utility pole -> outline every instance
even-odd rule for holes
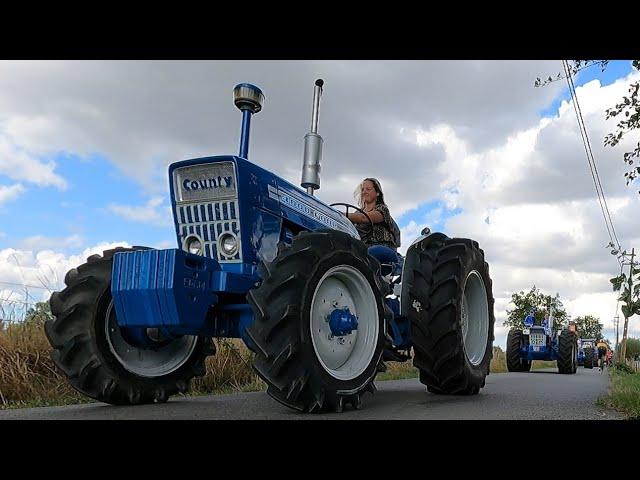
[[[615,347],[616,357],[619,357],[619,316],[615,314],[614,321],[616,332],[616,342]]]
[[[629,301],[632,301],[634,297],[633,294],[633,284],[634,264],[635,248],[633,248],[631,255],[631,260],[629,264],[630,268],[629,279]],[[626,350],[626,346],[628,326],[628,319],[630,318],[625,315],[621,353],[619,361],[625,362]],[[623,252],[623,257],[626,256]]]

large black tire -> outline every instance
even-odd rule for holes
[[[459,238],[450,238],[443,234],[437,233],[428,237],[417,246],[419,260],[405,278],[409,305],[407,315],[411,323],[411,334],[414,352],[414,366],[420,370],[420,380],[431,393],[469,395],[478,393],[485,384],[486,377],[489,373],[494,335],[494,301],[488,265],[484,259],[484,253],[474,240]],[[473,363],[468,357],[463,339],[462,306],[466,283],[473,271],[474,278],[481,278],[486,297],[486,343]]]
[[[532,362],[521,357],[520,350],[526,343],[526,338],[521,329],[512,329],[508,332],[507,341],[507,345],[506,358],[507,368],[509,372],[526,372],[530,371]]]
[[[595,356],[595,352],[593,348],[588,347],[584,349],[585,357],[584,364],[584,368],[592,369],[594,367],[595,361],[594,362]]]
[[[142,376],[126,369],[110,348],[106,330],[108,312],[112,311],[111,283],[113,256],[116,252],[130,251],[134,249],[116,248],[88,258],[86,263],[69,271],[65,278],[66,288],[51,295],[50,306],[54,319],[45,322],[45,333],[53,349],[51,356],[57,368],[63,373],[74,388],[90,398],[115,405],[125,405],[166,402],[170,395],[188,390],[190,380],[195,376],[202,376],[205,372],[204,359],[215,352],[210,339],[199,338],[193,349],[189,348],[184,361],[177,364],[177,368],[163,376]]]
[[[577,335],[573,332],[566,330],[562,330],[559,336],[558,355],[557,364],[559,373],[564,374],[574,374],[577,370]]]
[[[383,301],[388,289],[378,276],[380,265],[377,260],[368,255],[365,244],[340,231],[302,232],[294,238],[291,246],[280,243],[275,261],[261,263],[259,270],[262,281],[259,287],[250,291],[246,296],[253,309],[255,321],[246,331],[257,349],[254,364],[255,371],[268,385],[267,393],[276,400],[286,406],[304,412],[342,411],[344,405],[350,404],[355,408],[360,408],[362,392],[375,390],[373,382],[381,362],[385,338],[385,306]],[[339,379],[329,373],[319,359],[311,334],[311,304],[319,282],[330,269],[337,266],[345,266],[355,269],[364,276],[375,297],[377,318],[368,320],[378,329],[378,336],[365,346],[373,351],[373,356],[362,373],[353,378]],[[360,325],[365,320],[359,317]]]

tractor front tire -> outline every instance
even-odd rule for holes
[[[373,393],[375,387],[373,381],[379,369],[385,341],[385,309],[384,298],[389,290],[379,276],[380,263],[368,253],[364,243],[342,232],[324,230],[297,234],[290,246],[281,242],[278,246],[278,254],[272,262],[261,262],[259,271],[262,281],[259,287],[248,292],[247,298],[253,310],[255,321],[246,331],[256,351],[253,368],[268,385],[267,393],[283,405],[304,412],[341,412],[344,406],[350,404],[357,409],[361,407],[361,395],[367,391]],[[328,318],[334,310],[347,308],[357,319],[357,327],[349,333],[333,335]]]
[[[564,374],[574,374],[577,370],[577,335],[573,332],[566,330],[562,330],[559,336],[558,355],[557,364],[559,373]]]
[[[532,362],[526,359],[521,357],[521,349],[527,342],[522,330],[518,329],[513,329],[508,332],[506,358],[507,370],[510,372],[526,372],[530,371]]]
[[[203,338],[185,336],[145,349],[128,344],[117,326],[111,293],[111,284],[113,257],[116,252],[126,252],[134,249],[116,248],[88,258],[87,262],[69,271],[65,277],[66,288],[51,295],[50,306],[54,319],[45,322],[45,334],[53,349],[51,356],[56,366],[76,390],[93,399],[115,405],[128,405],[166,402],[170,395],[188,390],[190,380],[205,373],[204,359],[214,352],[212,344]]]
[[[594,363],[595,353],[593,348],[585,348],[584,351],[585,353],[584,368],[592,369],[594,367],[595,361]]]
[[[494,335],[494,301],[488,265],[485,261],[483,252],[475,241],[462,238],[450,238],[440,233],[435,233],[424,240],[416,247],[419,260],[402,281],[407,283],[409,308],[407,314],[412,326],[411,334],[414,352],[414,366],[419,369],[421,382],[426,385],[429,392],[440,394],[476,395],[484,385],[486,377],[489,373]]]

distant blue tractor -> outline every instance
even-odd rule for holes
[[[596,346],[596,339],[581,339],[579,347],[579,355],[578,359],[580,365],[584,366],[584,368],[591,369],[598,364],[598,358]]]
[[[560,330],[554,330],[554,319],[552,313],[537,326],[535,319],[535,309],[524,318],[524,329],[510,329],[507,338],[507,350],[506,355],[508,372],[529,372],[533,360],[557,361],[558,371],[563,374],[572,374],[577,372],[578,352],[578,344],[575,326]]]
[[[345,203],[346,213],[324,203],[313,195],[320,186],[321,137],[317,134],[319,104],[324,82],[315,81],[311,131],[305,137],[301,189],[248,160],[250,121],[262,108],[264,95],[255,85],[241,84],[234,88],[234,103],[242,112],[240,155],[216,156],[176,162],[169,167],[169,180],[178,249],[118,248],[87,258],[87,262],[66,273],[65,289],[52,295],[50,303],[54,319],[46,323],[45,332],[53,348],[52,358],[74,388],[94,399],[113,404],[140,404],[166,401],[170,395],[187,392],[191,378],[205,374],[204,357],[215,354],[214,338],[241,338],[255,355],[254,370],[268,385],[268,394],[284,405],[304,412],[339,411],[347,404],[359,409],[363,392],[373,391],[376,374],[386,368],[384,361],[405,361],[412,358],[428,391],[441,394],[477,394],[488,376],[494,336],[494,301],[488,265],[476,241],[425,231],[409,248],[404,258],[384,246],[367,248],[345,214],[351,209],[367,214],[360,208]]]

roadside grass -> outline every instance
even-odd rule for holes
[[[598,399],[598,405],[616,410],[630,419],[640,419],[640,373],[629,373],[623,372],[617,369],[611,368],[609,371],[611,382],[611,387],[607,395]]]
[[[499,347],[493,346],[493,357],[491,361],[490,368],[490,373],[507,373],[506,356],[505,352]]]
[[[493,357],[490,368],[490,373],[506,373],[508,372],[506,364],[506,353],[499,347],[493,346]],[[545,361],[533,360],[531,368],[532,370],[536,370],[552,368],[557,368],[557,365],[555,361]]]
[[[83,403],[87,401],[81,394],[68,385],[61,374],[57,372],[50,356],[51,349],[45,335],[41,324],[35,322],[11,325],[0,331],[0,408],[16,408],[46,405],[59,405],[73,403]]]
[[[417,378],[419,377],[419,373],[418,369],[414,367],[412,361],[408,361],[404,362],[386,362],[387,368],[387,372],[378,373],[374,381],[400,380],[404,379]]]
[[[558,362],[554,361],[532,360],[531,370],[552,369],[557,369],[557,363]]]

